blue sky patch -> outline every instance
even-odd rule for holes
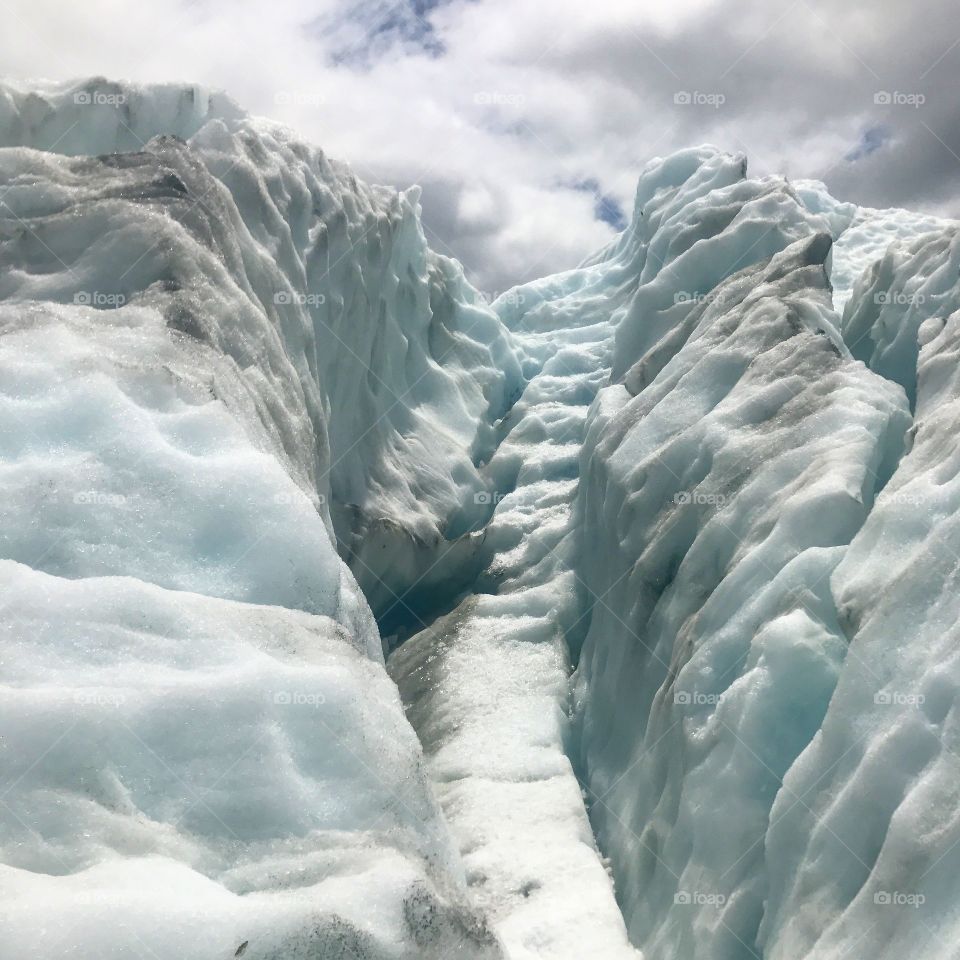
[[[626,229],[628,221],[621,205],[615,198],[608,194],[603,193],[599,182],[594,178],[588,178],[567,184],[566,185],[575,190],[592,194],[594,198],[594,217],[619,231]]]
[[[875,152],[883,147],[890,140],[890,133],[886,127],[880,125],[865,129],[858,143],[844,158],[849,162],[854,162]]]

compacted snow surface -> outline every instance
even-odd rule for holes
[[[248,116],[225,96],[182,85],[139,87],[94,79],[77,84],[0,87],[0,956],[14,960],[165,958],[280,960],[536,960],[953,959],[960,933],[960,768],[957,568],[960,563],[960,231],[954,223],[900,211],[866,210],[832,199],[821,183],[749,178],[745,158],[704,146],[653,160],[640,174],[631,226],[579,268],[515,288],[490,305],[467,283],[460,265],[427,248],[417,194],[368,185],[287,129]]]

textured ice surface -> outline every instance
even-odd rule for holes
[[[512,347],[495,315],[465,281],[459,264],[430,252],[419,223],[416,188],[402,194],[359,182],[349,170],[275,125],[245,117],[227,99],[192,88],[138,88],[94,81],[37,95],[6,91],[6,142],[92,155],[72,159],[26,149],[4,151],[0,164],[5,242],[0,253],[0,293],[7,300],[87,301],[94,307],[151,305],[170,328],[225,355],[238,366],[289,472],[311,498],[325,497],[343,552],[378,613],[396,601],[379,586],[382,567],[389,566],[395,594],[424,573],[446,547],[448,529],[483,484],[474,465],[492,450],[492,424],[514,397],[523,379]],[[443,571],[473,557],[468,544],[460,544]]]
[[[7,80],[0,91],[0,122],[4,147],[24,146],[67,156],[136,152],[152,137],[162,134],[188,139],[210,120],[219,120],[233,127],[245,118],[242,110],[225,94],[181,83],[153,84],[146,87],[96,77],[74,84],[31,82],[23,85]]]
[[[829,194],[824,184],[818,181],[800,180],[794,183],[798,194],[807,209],[826,217],[835,241],[831,256],[831,279],[835,311],[842,313],[853,292],[853,288],[863,273],[883,256],[889,246],[896,241],[910,240],[922,234],[945,229],[951,222],[934,216],[900,209],[875,209],[838,201]]]
[[[246,941],[246,957],[286,959],[341,956],[365,960],[398,957],[497,956],[496,946],[478,918],[466,908],[459,865],[424,779],[418,743],[401,712],[395,688],[354,637],[327,617],[161,589],[128,577],[61,579],[4,560],[0,564],[0,636],[4,673],[2,700],[4,801],[0,808],[0,911],[5,957],[18,958],[230,957]]]
[[[631,938],[649,957],[732,958],[948,957],[955,953],[958,756],[951,722],[955,685],[951,678],[952,582],[960,541],[951,534],[957,302],[956,228],[930,218],[839,204],[814,185],[797,185],[805,219],[782,193],[763,200],[781,232],[772,245],[803,236],[771,260],[722,276],[750,229],[709,209],[724,206],[722,189],[700,201],[699,233],[682,232],[684,253],[641,287],[618,330],[613,383],[594,402],[584,449],[578,565],[591,597],[592,615],[576,677],[580,743],[591,813],[601,846],[609,852]],[[912,429],[907,402],[917,395],[917,419]],[[832,308],[848,301],[841,324]],[[829,252],[823,229],[839,240]],[[869,375],[857,358],[888,379]]]
[[[603,850],[609,852],[631,937],[650,957],[717,958],[758,956],[755,943],[767,893],[764,837],[782,776],[817,731],[843,660],[844,644],[828,580],[895,465],[910,418],[901,391],[854,362],[841,341],[824,264],[831,246],[823,216],[808,213],[785,183],[736,180],[684,203],[681,190],[672,217],[659,223],[649,251],[666,251],[647,269],[616,334],[615,383],[601,391],[592,409],[584,451],[578,567],[589,590],[592,614],[577,674],[580,746],[593,821]]]
[[[162,316],[152,308],[131,305],[105,312],[85,305],[0,304],[0,543],[4,556],[60,577],[129,576],[170,588],[298,609],[334,617],[349,626],[375,656],[379,645],[375,626],[350,574],[344,569],[314,502],[295,484],[271,450],[270,437],[236,368],[212,349],[187,337],[170,337]]]
[[[688,958],[750,956],[765,898],[763,838],[780,779],[815,732],[828,702],[844,652],[829,593],[829,576],[891,469],[908,421],[902,394],[848,359],[833,325],[822,262],[829,242],[819,234],[719,287],[683,345],[648,386],[632,394],[630,383],[605,389],[594,411],[585,456],[591,459],[584,490],[583,571],[596,602],[579,669],[583,753],[600,841],[614,856],[619,891],[633,938],[656,958],[671,949]]]
[[[960,930],[960,855],[957,624],[960,614],[956,581],[960,535],[960,450],[956,425],[960,400],[960,316],[955,307],[960,292],[956,269],[946,272],[956,244],[954,231],[911,246],[896,276],[896,289],[927,290],[937,306],[920,327],[915,419],[909,449],[830,581],[850,648],[837,689],[818,735],[789,773],[775,805],[767,844],[771,870],[770,908],[764,923],[765,956],[778,960],[813,957],[829,960],[858,955],[882,958],[919,957],[940,960],[955,957]],[[905,307],[901,319],[907,333],[917,334],[914,313]],[[877,286],[865,284],[863,297]]]
[[[955,656],[960,295],[957,225],[899,211],[867,210],[833,200],[820,183],[747,178],[745,159],[702,146],[651,162],[640,175],[631,227],[578,269],[523,285],[488,307],[455,263],[428,250],[416,192],[369,186],[285,129],[247,116],[225,96],[183,86],[138,87],[97,80],[0,91],[0,952],[7,957],[402,960],[464,958],[648,960],[817,960],[955,956],[960,898]]]
[[[938,333],[946,321],[960,306],[960,228],[955,224],[892,245],[861,277],[843,314],[842,331],[853,355],[884,376],[902,385],[914,404],[917,391],[917,365],[921,344]]]
[[[362,551],[371,515],[393,530],[397,590],[419,562],[403,545],[441,536],[448,516],[482,482],[472,462],[519,372],[503,326],[464,283],[460,267],[428,252],[417,218],[416,196],[366,186],[282,129],[246,119],[227,101],[192,89],[116,87],[93,82],[34,95],[6,91],[0,155],[0,506],[3,801],[0,810],[3,953],[13,958],[173,956],[212,960],[236,953],[258,958],[347,957],[363,960],[501,956],[496,937],[469,904],[463,867],[423,771],[421,750],[384,668],[378,627],[352,573],[337,554],[336,527],[346,556]]]

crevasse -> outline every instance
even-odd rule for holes
[[[0,624],[3,779],[0,789],[0,916],[10,957],[347,958],[732,958],[951,957],[956,936],[956,738],[954,462],[956,227],[929,218],[838,203],[819,183],[747,178],[746,159],[703,146],[653,161],[641,173],[630,228],[580,268],[513,289],[488,307],[456,264],[427,248],[416,193],[369,186],[288,130],[248,116],[224,96],[181,85],[142,87],[97,80],[4,90],[0,96]]]

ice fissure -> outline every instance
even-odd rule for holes
[[[370,186],[293,134],[199,88],[92,81],[0,90],[0,750],[0,916],[10,957],[322,958],[780,960],[954,956],[959,848],[956,628],[958,346],[960,235],[952,223],[836,202],[819,183],[748,177],[745,158],[704,146],[652,161],[640,174],[631,224],[615,242],[574,270],[523,285],[486,304],[455,262],[428,249],[416,191]]]

